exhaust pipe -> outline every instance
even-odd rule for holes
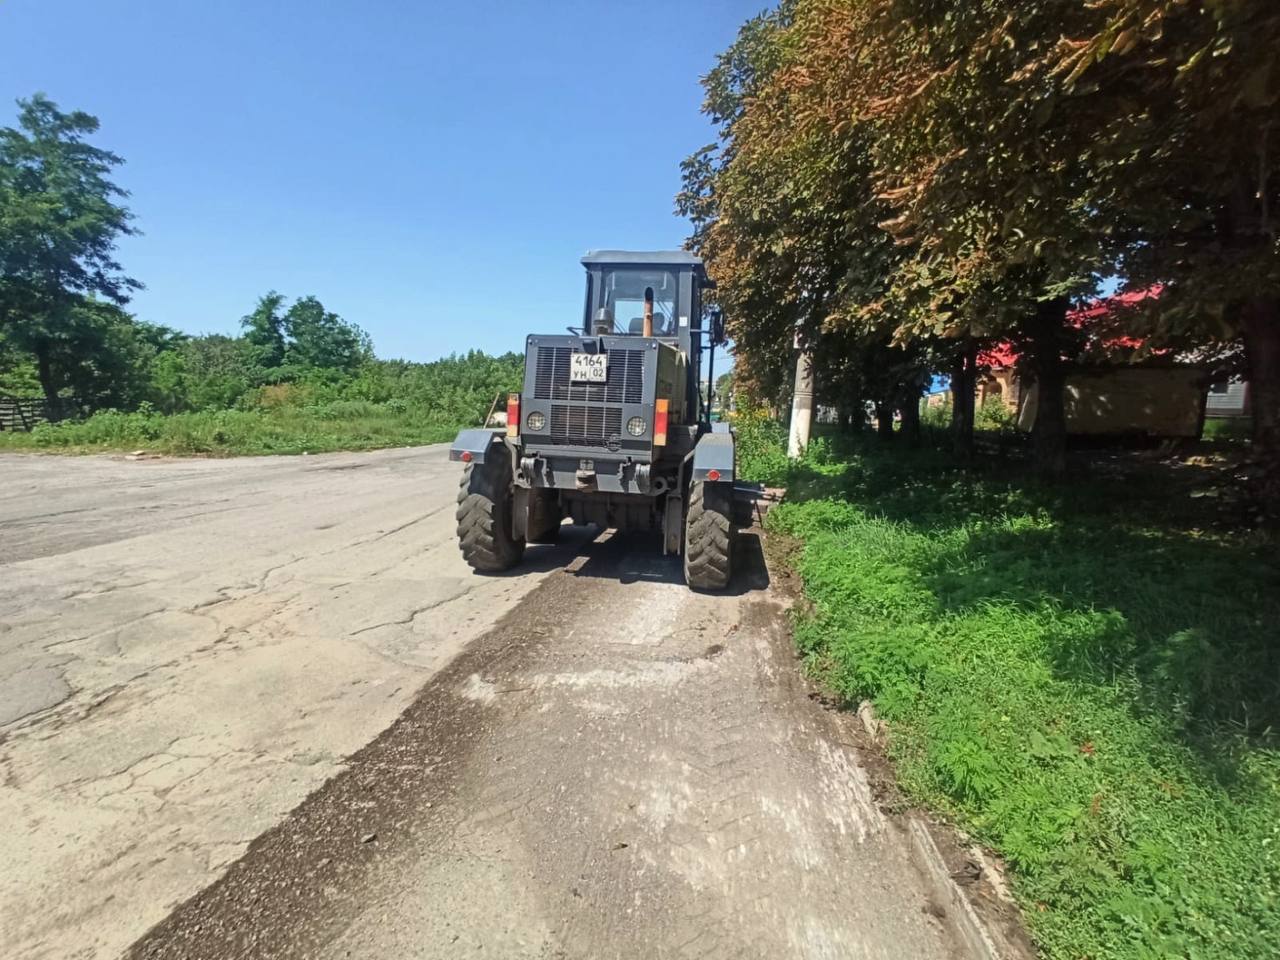
[[[643,326],[643,336],[649,338],[653,336],[654,291],[652,287],[646,287],[644,295]]]

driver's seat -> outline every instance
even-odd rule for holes
[[[655,336],[661,336],[665,334],[666,326],[666,320],[665,315],[655,312],[653,316],[653,328]],[[632,318],[629,324],[629,334],[635,336],[643,336],[644,317]]]

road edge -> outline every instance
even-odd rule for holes
[[[962,948],[969,960],[1036,960],[1039,954],[1025,928],[1020,907],[1006,892],[1003,882],[991,882],[992,861],[989,855],[967,843],[953,826],[933,820],[926,811],[907,804],[896,793],[896,770],[883,752],[883,739],[887,726],[868,701],[859,704],[855,712],[832,697],[828,688],[809,674],[808,681],[834,709],[861,722],[848,724],[860,762],[881,788],[891,794],[881,806],[891,818],[896,817],[905,830],[912,863],[924,879],[935,902],[946,915],[938,918],[952,930],[956,944]],[[801,577],[791,560],[804,545],[799,540],[770,530],[761,522],[758,529],[764,540],[764,558],[770,574],[771,592],[776,591],[785,608],[804,611],[808,606]],[[956,872],[942,848],[944,844],[952,852],[951,861],[966,860],[964,852],[977,860],[977,873],[970,884],[957,883]],[[986,888],[980,901],[969,893],[980,885]],[[940,845],[936,836],[941,833],[945,842]],[[874,764],[863,762],[874,756]]]

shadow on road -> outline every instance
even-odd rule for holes
[[[612,580],[625,584],[642,582],[684,585],[682,558],[678,556],[663,556],[661,537],[653,533],[613,533],[590,526],[566,525],[562,527],[556,544],[528,544],[522,561],[510,570],[496,573],[478,573],[476,575],[503,578],[564,569],[573,576]],[[738,530],[735,544],[733,574],[729,587],[717,594],[727,596],[738,596],[767,589],[770,584],[759,531],[754,528]]]
[[[586,560],[569,571],[575,576],[611,580],[625,584],[642,582],[684,585],[682,558],[678,556],[663,556],[660,536],[653,534],[603,534],[584,545],[581,554]],[[740,596],[768,588],[770,582],[759,533],[755,530],[740,530],[736,538],[733,573],[729,587],[717,594],[727,596]]]

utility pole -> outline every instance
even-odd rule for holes
[[[802,456],[810,441],[813,412],[814,383],[813,360],[812,351],[801,346],[799,324],[797,324],[795,345],[798,351],[788,451],[788,458],[797,459]]]

